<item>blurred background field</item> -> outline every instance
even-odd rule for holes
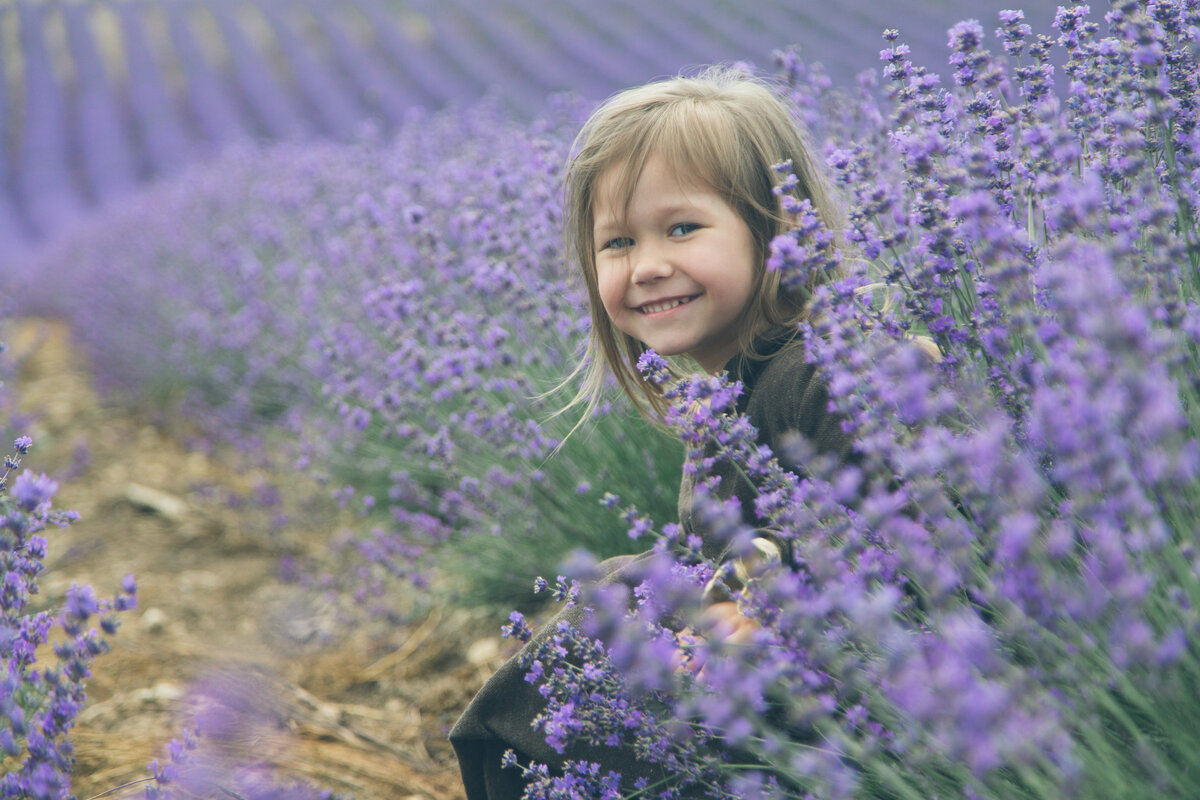
[[[851,0],[835,3],[789,0],[628,1],[529,0],[10,0],[0,8],[0,255],[23,242],[44,239],[97,206],[239,141],[353,139],[369,124],[385,134],[395,129],[414,108],[436,109],[492,95],[523,119],[543,111],[548,93],[570,91],[595,101],[618,89],[700,64],[742,60],[768,66],[773,49],[797,44],[805,61],[821,63],[833,82],[849,86],[860,71],[877,68],[882,28],[899,27],[917,62],[939,67],[946,63],[946,30],[957,20],[973,17],[990,20],[1007,4],[997,0]],[[1021,4],[1034,27],[1046,28],[1057,3],[1040,0]]]

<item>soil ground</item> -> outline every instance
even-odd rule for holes
[[[125,615],[110,652],[97,659],[88,685],[88,702],[72,735],[78,760],[72,787],[79,799],[142,797],[151,759],[167,760],[166,745],[196,723],[195,685],[227,681],[226,711],[249,723],[227,734],[223,745],[238,763],[254,763],[282,778],[356,798],[461,798],[457,766],[445,733],[477,688],[506,656],[496,632],[504,614],[414,601],[412,619],[375,637],[339,624],[333,611],[310,591],[279,579],[281,555],[316,553],[347,520],[324,491],[307,484],[301,476],[235,468],[238,458],[197,451],[97,397],[89,374],[72,351],[65,327],[56,323],[25,320],[4,333],[22,367],[11,391],[35,418],[29,431],[36,444],[22,465],[60,480],[56,507],[78,510],[83,519],[69,529],[48,531],[50,552],[41,586],[42,602],[56,604],[72,583],[91,584],[100,596],[111,596],[128,572],[137,578],[139,607]],[[265,488],[276,487],[280,499],[270,508],[259,501]]]

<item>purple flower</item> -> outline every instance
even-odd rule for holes
[[[44,504],[48,503],[58,489],[58,483],[43,474],[35,476],[27,471],[19,475],[12,485],[11,494],[21,509],[31,513]]]

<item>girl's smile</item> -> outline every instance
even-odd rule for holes
[[[677,308],[694,300],[696,296],[689,296],[689,297],[669,299],[661,301],[656,301],[642,305],[637,310],[646,315],[661,315],[666,312]]]
[[[600,299],[614,326],[663,355],[687,354],[709,372],[717,372],[737,351],[742,318],[754,292],[756,251],[750,229],[730,204],[702,183],[676,175],[660,156],[648,159],[626,207],[619,203],[616,190],[617,172],[610,168],[597,182],[593,237]]]

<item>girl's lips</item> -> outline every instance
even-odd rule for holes
[[[666,299],[644,304],[635,309],[640,313],[646,315],[660,314],[691,302],[699,295],[688,296]]]

